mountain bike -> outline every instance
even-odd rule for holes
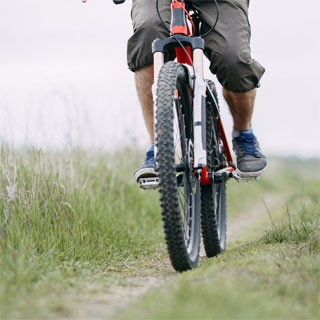
[[[219,10],[217,2],[213,0],[212,4],[217,6],[217,17],[210,30],[204,35],[200,35],[200,20],[197,11],[193,9],[191,4],[182,0],[172,0],[171,9],[172,15],[170,29],[166,26],[159,12],[158,1],[156,5],[159,18],[167,29],[170,36],[165,39],[155,39],[152,46],[154,61],[154,83],[152,89],[154,101],[155,145],[155,167],[158,177],[140,179],[139,184],[142,189],[158,189],[160,194],[160,203],[166,241],[171,262],[175,270],[184,271],[196,267],[199,259],[200,235],[201,230],[206,256],[212,257],[226,250],[226,184],[229,178],[239,179],[227,141],[221,119],[216,88],[212,81],[204,79],[203,70],[203,62],[204,38],[208,33],[213,31],[218,20]],[[164,64],[166,52],[168,48],[174,49],[176,54],[176,61],[170,61]],[[126,0],[114,0],[116,4],[122,3]]]

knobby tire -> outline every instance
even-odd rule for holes
[[[156,146],[157,150],[156,163],[156,168],[158,172],[160,182],[159,183],[160,203],[167,247],[171,262],[175,270],[179,271],[183,271],[191,269],[197,266],[199,257],[200,237],[200,182],[191,173],[190,162],[186,160],[192,156],[193,135],[192,112],[189,79],[187,69],[181,65],[175,62],[169,62],[164,65],[160,71],[157,85],[156,116]],[[178,120],[178,129],[180,137],[181,161],[186,167],[185,171],[179,175],[177,171],[175,144],[174,122],[175,116]],[[189,242],[185,238],[191,234]],[[185,197],[181,199],[181,193]],[[174,96],[178,94],[179,98]]]
[[[202,236],[205,250],[207,257],[213,257],[226,250],[226,183],[213,183],[211,184],[201,186],[201,222]],[[206,136],[207,154],[207,171],[212,172],[216,171],[226,166],[226,160],[225,156],[219,135],[218,123],[217,122],[213,107],[207,99],[206,106],[206,124],[207,132]],[[218,102],[217,92],[214,84],[212,81],[208,81],[209,88]]]

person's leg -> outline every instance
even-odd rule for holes
[[[153,82],[153,65],[149,65],[141,68],[135,72],[135,80],[137,92],[141,106],[146,128],[148,132],[150,138],[151,144],[154,144],[154,133],[153,110],[153,98],[151,89]]]
[[[153,82],[153,67],[152,42],[157,38],[165,38],[169,36],[168,32],[163,26],[156,12],[156,0],[133,0],[131,14],[134,33],[128,41],[127,52],[127,58],[129,69],[135,73],[135,80],[137,92],[141,106],[146,128],[150,138],[151,146],[146,153],[144,164],[135,171],[134,176],[138,182],[140,178],[147,177],[152,177],[156,175],[154,168],[154,145],[153,110],[153,98],[151,89]],[[170,6],[171,0],[162,0],[158,2],[161,16],[169,25],[171,13]]]
[[[140,68],[135,71],[135,80],[136,88],[138,96],[141,106],[143,116],[145,124],[151,143],[151,147],[147,150],[145,159],[144,164],[140,167],[134,172],[134,177],[138,183],[141,178],[152,177],[157,175],[154,169],[154,132],[153,109],[153,97],[152,93],[153,75],[153,65],[149,65]]]
[[[237,162],[238,170],[243,177],[251,177],[258,176],[262,172],[266,165],[266,160],[260,151],[258,142],[251,128],[251,120],[254,107],[256,88],[264,72],[264,68],[256,61],[251,58],[250,41],[251,32],[248,17],[248,0],[238,0],[218,1],[220,10],[219,20],[214,31],[205,38],[205,53],[211,62],[210,69],[217,77],[223,88],[223,95],[229,107],[234,121],[233,138],[233,147],[237,157]],[[202,32],[206,32],[214,22],[217,13],[213,2],[194,0],[194,4],[199,11],[202,22]]]
[[[161,23],[156,11],[156,0],[133,0],[131,15],[134,33],[128,41],[127,50],[127,60],[129,68],[131,71],[135,72],[135,80],[137,92],[141,106],[146,128],[152,144],[154,143],[153,114],[153,100],[151,88],[153,83],[153,66],[152,43],[156,38],[165,38],[169,36],[168,32]],[[169,24],[170,20],[171,12],[170,8],[171,0],[161,0],[159,3],[159,10],[162,18]],[[171,51],[169,55],[173,55]]]
[[[251,125],[251,120],[253,112],[255,96],[256,94],[256,89],[253,89],[247,92],[241,93],[237,93],[223,88],[223,95],[228,105],[233,118],[234,124],[234,129],[239,131],[246,130],[250,129]]]

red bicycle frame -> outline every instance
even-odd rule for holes
[[[172,17],[171,30],[171,34],[183,34],[187,36],[192,36],[187,22],[185,4],[183,1],[173,0],[171,6]],[[220,117],[216,120],[218,121],[219,129],[220,136],[222,141],[228,164],[229,165],[227,169],[229,172],[233,172],[235,170],[232,157],[226,137],[223,125]],[[189,46],[185,46],[185,51],[182,47],[175,48],[177,62],[184,64],[192,65],[190,58],[192,59],[191,51]],[[210,182],[206,168],[207,167],[203,167],[201,174],[201,184],[209,184]]]

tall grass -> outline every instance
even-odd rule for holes
[[[4,147],[1,148],[0,206],[1,270],[2,306],[8,307],[18,301],[20,296],[23,301],[42,282],[46,282],[50,291],[50,283],[77,275],[84,276],[89,272],[106,271],[109,267],[122,269],[130,261],[153,254],[155,250],[164,250],[163,238],[157,193],[153,192],[144,193],[137,188],[132,173],[140,159],[138,152],[131,150],[124,150],[113,155],[91,153],[74,150],[69,152],[54,153],[31,150],[15,152]]]
[[[131,187],[136,183],[128,174],[136,161],[133,153],[129,151],[116,154],[112,158],[108,155],[90,155],[77,151],[67,154],[52,155],[41,152],[28,152],[17,154],[11,154],[2,148],[1,157],[1,200],[0,204],[1,216],[1,234],[2,250],[26,250],[32,255],[45,255],[49,259],[87,261],[104,260],[106,264],[114,263],[131,255],[140,254],[146,251],[150,251],[150,241],[159,239],[153,237],[155,227],[159,230],[157,197],[154,192],[143,197],[139,189]],[[135,228],[138,223],[141,228]]]
[[[302,196],[295,197],[292,201],[290,207],[287,202],[284,218],[283,217],[280,221],[274,222],[270,214],[271,225],[265,232],[262,238],[263,241],[268,244],[277,243],[286,243],[294,245],[300,248],[305,247],[312,253],[320,253],[320,228],[319,185],[318,183],[309,183],[308,188]]]

